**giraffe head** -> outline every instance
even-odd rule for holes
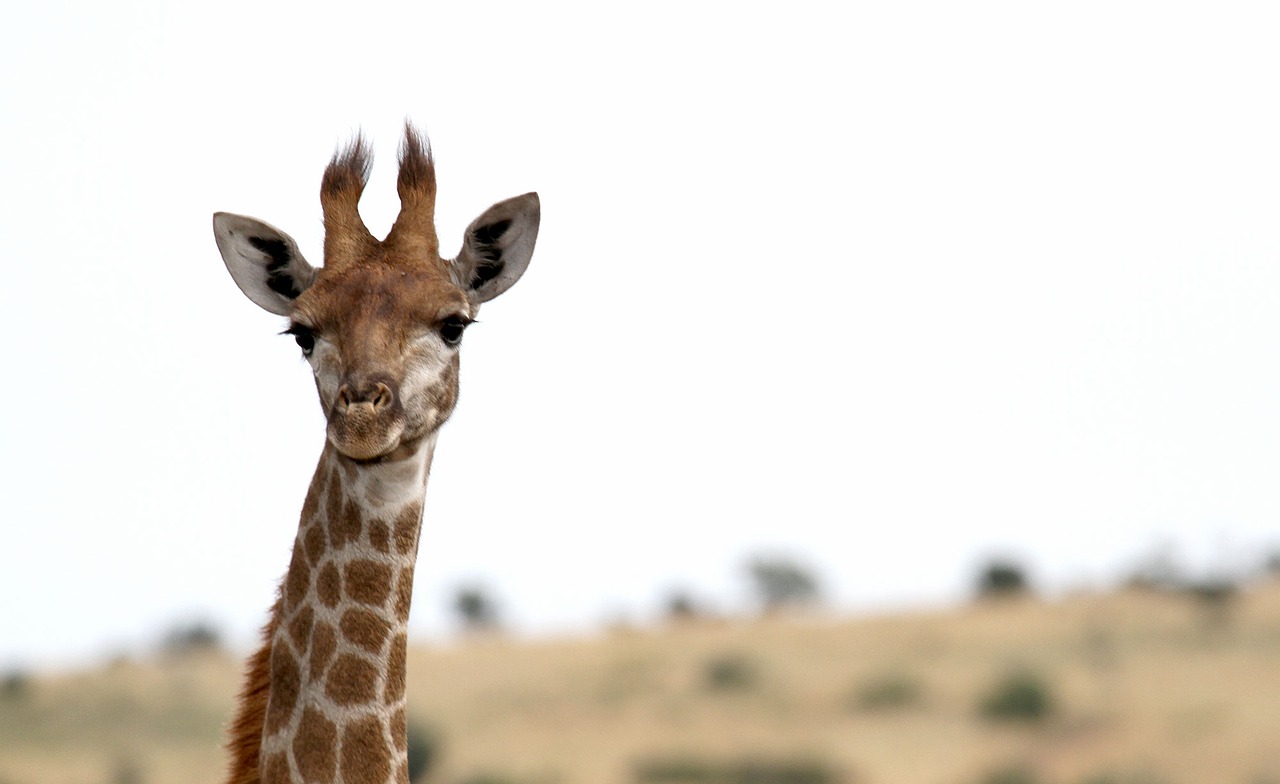
[[[358,461],[393,460],[411,453],[450,416],[457,398],[459,346],[465,329],[476,317],[480,304],[503,293],[519,279],[530,261],[538,232],[540,211],[536,192],[494,204],[467,227],[461,251],[453,261],[441,258],[434,225],[436,177],[428,145],[411,126],[406,126],[398,177],[401,211],[387,237],[380,242],[370,233],[358,213],[358,202],[368,178],[372,161],[362,136],[334,155],[322,178],[321,195],[325,231],[323,267],[314,268],[305,260],[291,236],[258,219],[226,213],[214,214],[215,239],[231,276],[248,298],[267,311],[290,318],[287,332],[293,336],[313,370],[331,444],[340,454]]]

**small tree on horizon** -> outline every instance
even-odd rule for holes
[[[811,570],[788,558],[777,556],[760,556],[751,560],[748,565],[748,571],[758,598],[767,613],[787,607],[816,604],[820,598],[819,583]]]
[[[477,585],[460,587],[454,597],[454,609],[463,625],[467,630],[479,630],[492,629],[498,627],[498,615],[496,604],[485,589]]]
[[[437,732],[410,719],[407,728],[407,755],[409,780],[415,784],[427,781],[429,772],[437,766],[441,750],[441,741]]]
[[[665,605],[665,615],[668,620],[688,620],[701,616],[702,612],[699,606],[688,592],[680,588],[669,593]]]
[[[165,632],[159,646],[162,653],[172,656],[180,656],[202,652],[216,651],[222,649],[222,636],[212,623],[203,619],[176,624]]]
[[[991,559],[979,572],[975,591],[978,598],[987,598],[1021,596],[1026,594],[1031,590],[1024,568],[1019,564],[1009,559]]]
[[[1265,575],[1280,577],[1280,548],[1272,550],[1264,559],[1262,568]]]

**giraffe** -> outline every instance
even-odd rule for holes
[[[358,206],[373,160],[361,133],[335,153],[323,175],[320,194],[325,233],[323,267],[312,268],[289,235],[257,219],[226,213],[214,214],[214,237],[232,279],[250,300],[267,311],[290,319],[288,329],[311,367],[327,423],[325,444],[305,499],[290,564],[263,632],[263,644],[249,659],[236,714],[229,729],[230,784],[408,784],[405,691],[406,629],[426,486],[438,431],[457,401],[460,341],[482,304],[513,286],[530,262],[541,218],[538,195],[530,193],[494,204],[467,227],[460,253],[454,260],[441,259],[434,223],[436,176],[428,141],[407,122],[399,157],[400,212],[385,240],[374,239],[359,215]]]

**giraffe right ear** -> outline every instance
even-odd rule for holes
[[[251,301],[271,313],[288,316],[291,311],[293,300],[312,284],[317,271],[302,257],[295,241],[287,234],[264,222],[245,216],[220,212],[213,215],[213,226],[216,242],[226,266],[236,284]]]
[[[540,203],[538,194],[532,192],[494,204],[469,225],[464,236],[464,245],[454,264],[454,273],[458,282],[464,286],[479,303],[489,301],[510,288],[522,275],[530,262],[539,229],[540,217]]]

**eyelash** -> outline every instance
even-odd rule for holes
[[[453,315],[441,320],[438,331],[443,341],[450,346],[456,346],[460,344],[464,331],[473,321],[463,316],[457,315]]]
[[[315,347],[315,336],[313,330],[308,327],[298,324],[293,324],[281,334],[288,334],[293,336],[295,341],[302,351],[304,356],[310,356]]]

